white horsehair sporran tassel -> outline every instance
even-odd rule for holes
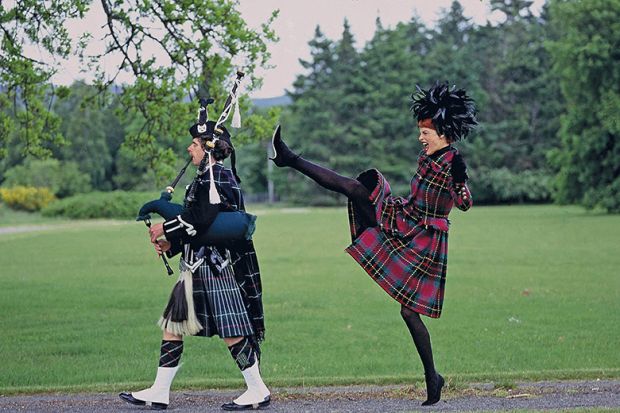
[[[193,296],[193,288],[192,273],[190,269],[185,268],[180,271],[179,278],[173,289],[168,305],[158,323],[162,330],[167,331],[172,334],[183,336],[193,335],[202,330],[202,326],[198,320],[195,312]]]
[[[213,172],[212,163],[213,165],[213,159],[210,151],[208,151],[208,156],[210,179],[209,200],[210,204],[217,204],[221,203],[221,200],[219,194],[215,185],[215,178]]]

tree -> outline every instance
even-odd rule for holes
[[[392,29],[383,29],[378,21],[376,33],[362,52],[363,80],[367,86],[368,92],[365,97],[364,124],[365,135],[361,135],[362,154],[360,158],[364,163],[357,166],[362,169],[377,167],[389,180],[395,194],[403,195],[408,192],[418,150],[415,140],[417,127],[410,111],[411,97],[416,85],[428,86],[433,76],[427,69],[426,63],[431,42],[427,35],[427,28],[415,17],[408,22],[398,24]]]
[[[459,2],[453,1],[450,8],[440,17],[432,34],[433,40],[428,57],[425,61],[425,66],[427,70],[435,75],[436,80],[443,81],[459,82],[459,87],[468,87],[475,83],[476,70],[472,70],[472,65],[470,41],[474,25],[463,15],[463,8]]]
[[[82,172],[87,173],[94,188],[100,190],[110,190],[110,172],[112,168],[114,154],[108,144],[107,131],[119,122],[115,116],[110,116],[110,111],[108,105],[99,105],[95,107],[85,104],[85,100],[97,91],[93,87],[81,82],[76,82],[69,88],[70,92],[69,96],[53,106],[53,111],[61,120],[60,131],[68,143],[61,147],[52,149],[53,156],[57,159],[76,162]]]
[[[460,58],[449,69],[458,74],[464,86],[478,103],[480,126],[470,139],[459,144],[468,162],[470,173],[472,190],[476,193],[478,202],[545,202],[550,200],[551,189],[548,183],[553,172],[547,161],[547,152],[558,145],[556,137],[562,105],[557,79],[551,69],[550,55],[545,47],[545,42],[550,36],[547,16],[544,12],[536,17],[530,10],[531,0],[492,0],[491,9],[505,17],[498,23],[472,28],[463,33],[462,50],[454,55]],[[533,188],[522,190],[521,183],[527,180],[535,184]],[[452,17],[455,26],[458,21],[458,15],[451,13]],[[537,176],[539,180],[530,180],[528,176]],[[515,191],[500,189],[502,187],[513,188]]]
[[[49,145],[62,145],[65,141],[58,132],[59,120],[49,109],[56,96],[63,98],[66,94],[66,89],[49,87],[48,82],[57,69],[28,55],[25,47],[29,44],[37,44],[44,51],[60,58],[67,58],[72,50],[71,39],[63,23],[69,19],[83,17],[87,7],[84,1],[70,0],[45,1],[27,0],[15,2],[12,8],[0,4],[0,31],[2,35],[0,47],[0,88],[0,141],[1,147],[5,148],[16,139],[22,143],[23,155],[42,157],[51,155]],[[0,160],[7,155],[7,151],[3,148],[0,152]]]
[[[255,108],[244,122],[262,139],[235,149],[237,153],[237,168],[239,177],[242,179],[242,186],[247,198],[256,200],[274,202],[273,198],[264,196],[269,190],[271,178],[270,173],[272,163],[267,159],[271,148],[271,136],[274,129],[274,125],[278,120],[282,111],[281,107],[277,106],[261,109]],[[235,142],[249,142],[249,140],[242,134],[235,136]]]
[[[5,175],[4,187],[24,186],[33,187],[46,187],[55,195],[60,198],[71,196],[78,193],[91,191],[90,178],[87,174],[80,171],[77,163],[72,161],[62,162],[55,159],[49,159],[43,160],[27,158],[24,163],[8,170]]]
[[[285,116],[283,133],[292,148],[307,157],[348,176],[354,176],[363,169],[377,167],[388,178],[395,194],[407,194],[419,147],[415,141],[417,128],[409,110],[411,94],[417,84],[427,88],[436,81],[448,81],[460,88],[465,88],[478,104],[480,126],[467,141],[457,143],[467,160],[472,184],[478,202],[546,202],[550,200],[552,168],[547,162],[547,151],[558,146],[556,137],[563,101],[545,42],[553,37],[546,8],[539,17],[531,14],[531,0],[492,0],[491,7],[505,17],[500,23],[475,26],[464,15],[462,6],[455,0],[443,14],[434,28],[428,29],[416,18],[387,29],[377,20],[375,34],[361,51],[356,51],[346,20],[340,40],[333,42],[325,38],[318,28],[310,44],[312,51],[311,59],[303,64],[307,72],[298,76],[291,94],[293,101]],[[338,197],[321,190],[304,178],[288,171],[277,173],[282,178],[279,189],[293,195],[288,200],[319,203],[334,202]]]
[[[566,101],[565,113],[561,120],[560,140],[562,147],[552,153],[551,160],[558,168],[556,201],[564,203],[579,203],[589,208],[599,207],[611,212],[620,212],[620,123],[618,116],[620,109],[620,37],[620,0],[594,0],[586,2],[554,0],[550,7],[552,25],[555,31],[563,33],[548,45],[553,58],[553,70],[560,78],[562,93]]]
[[[473,47],[468,50],[473,56],[472,62],[482,62],[488,69],[478,66],[474,70],[482,87],[478,92],[485,110],[481,112],[480,120],[485,124],[479,137],[489,150],[471,153],[492,152],[492,159],[476,160],[492,168],[505,168],[516,173],[520,171],[546,169],[546,151],[555,145],[555,134],[558,128],[559,104],[561,100],[557,83],[550,73],[550,58],[543,44],[547,36],[547,23],[543,16],[536,18],[530,10],[531,0],[492,0],[491,8],[505,15],[504,21],[496,26],[487,25],[473,34]]]
[[[91,71],[101,94],[107,93],[121,72],[129,72],[134,78],[133,83],[125,85],[119,91],[119,113],[125,121],[139,119],[141,124],[129,131],[124,146],[134,151],[162,176],[168,174],[175,159],[172,151],[161,144],[162,137],[186,136],[186,127],[196,114],[197,104],[191,101],[201,91],[206,91],[222,108],[230,83],[225,81],[238,65],[245,70],[251,87],[258,84],[252,73],[257,65],[265,65],[269,56],[266,43],[277,39],[269,26],[278,13],[273,13],[260,30],[250,30],[236,9],[237,0],[220,0],[215,2],[158,0],[101,0],[97,2],[78,0],[57,0],[37,1],[19,1],[11,8],[0,7],[0,29],[4,34],[0,59],[0,83],[23,103],[15,118],[22,127],[18,131],[19,139],[25,143],[25,151],[40,156],[50,155],[47,143],[57,144],[63,141],[58,132],[58,121],[45,108],[51,106],[47,83],[57,68],[28,57],[24,47],[29,44],[41,45],[54,57],[65,58],[71,53],[79,54],[86,69]],[[87,55],[87,45],[94,40],[92,33],[84,33],[78,42],[72,42],[65,28],[68,18],[81,19],[89,8],[97,8],[105,17],[104,51],[95,55]],[[111,71],[104,71],[99,61],[109,55],[120,55],[120,64]],[[0,128],[13,127],[6,114],[0,121]],[[1,100],[0,110],[6,111],[6,100]]]
[[[327,162],[330,156],[330,141],[334,139],[332,134],[335,124],[332,111],[339,96],[333,88],[334,84],[333,80],[336,55],[335,51],[336,45],[330,40],[325,37],[319,26],[316,26],[313,38],[309,42],[311,58],[307,61],[299,60],[306,73],[298,75],[293,84],[293,90],[288,92],[293,102],[283,120],[283,134],[290,143],[292,147],[314,160],[323,163]],[[283,171],[278,170],[274,175],[282,194],[286,194],[289,200],[308,200],[315,204],[334,203],[334,197],[330,194],[318,192],[308,184],[307,180],[287,170]]]
[[[428,45],[424,27],[414,18],[409,24],[400,24],[393,30],[383,29],[379,19],[374,37],[361,51],[357,51],[347,20],[343,25],[342,37],[336,43],[326,39],[318,27],[311,42],[312,60],[302,63],[308,72],[298,77],[291,95],[293,102],[283,123],[288,127],[283,132],[293,148],[308,158],[348,176],[356,176],[363,168],[378,167],[389,178],[396,192],[403,193],[407,191],[412,171],[412,159],[402,155],[416,150],[412,137],[415,126],[409,111],[409,97],[415,86],[415,82],[426,83],[428,78],[422,64]],[[321,190],[304,178],[287,172],[286,181],[280,180],[280,189],[285,185],[289,200],[328,204],[341,201],[341,197],[330,192]]]
[[[329,129],[323,132],[322,142],[329,151],[327,160],[331,167],[343,174],[352,175],[356,173],[364,155],[364,144],[369,136],[367,125],[366,103],[369,87],[363,76],[360,55],[356,49],[354,36],[351,32],[349,23],[345,18],[341,39],[334,44],[334,58],[331,75],[326,84],[327,88],[322,91],[326,99],[324,108],[330,113],[330,122]],[[337,149],[347,147],[346,151]]]

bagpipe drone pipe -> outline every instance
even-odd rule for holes
[[[220,245],[231,241],[250,240],[255,228],[256,216],[243,211],[220,211],[208,229],[196,235],[192,242],[201,245]],[[190,158],[173,181],[161,194],[160,198],[146,203],[140,208],[136,221],[143,221],[150,228],[151,213],[156,213],[167,221],[176,217],[182,213],[183,209],[182,205],[171,202],[174,189],[191,162]],[[237,109],[238,102],[236,94],[239,83],[244,74],[237,71],[237,76],[225,104],[224,109],[215,126],[216,133],[219,127],[227,118],[234,103]],[[198,124],[205,125],[208,117],[206,108],[208,104],[213,103],[213,99],[201,99],[201,107]],[[164,253],[161,256],[169,275],[173,274]],[[233,173],[234,171],[234,148],[231,156],[233,163]],[[191,187],[189,197],[193,196]],[[198,173],[204,173],[199,167]]]

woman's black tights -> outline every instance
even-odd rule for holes
[[[352,201],[356,209],[361,215],[364,222],[371,226],[376,225],[376,221],[374,209],[369,199],[370,195],[370,191],[358,180],[343,176],[329,169],[313,163],[301,157],[296,157],[289,166],[292,167],[315,181],[321,186],[329,190],[345,195],[348,199]]]
[[[401,308],[401,315],[407,326],[411,335],[424,367],[425,376],[431,377],[436,375],[429,332],[421,319],[419,314],[402,305]]]

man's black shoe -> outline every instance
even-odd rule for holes
[[[148,404],[152,410],[166,410],[168,406],[167,404],[154,402],[148,402],[141,400],[137,399],[130,393],[123,392],[119,394],[120,398],[130,404],[143,406]]]
[[[221,406],[223,410],[231,411],[252,410],[258,410],[263,408],[269,406],[270,402],[270,396],[268,396],[261,402],[253,404],[242,405],[236,404],[233,400],[233,402],[226,403]]]

